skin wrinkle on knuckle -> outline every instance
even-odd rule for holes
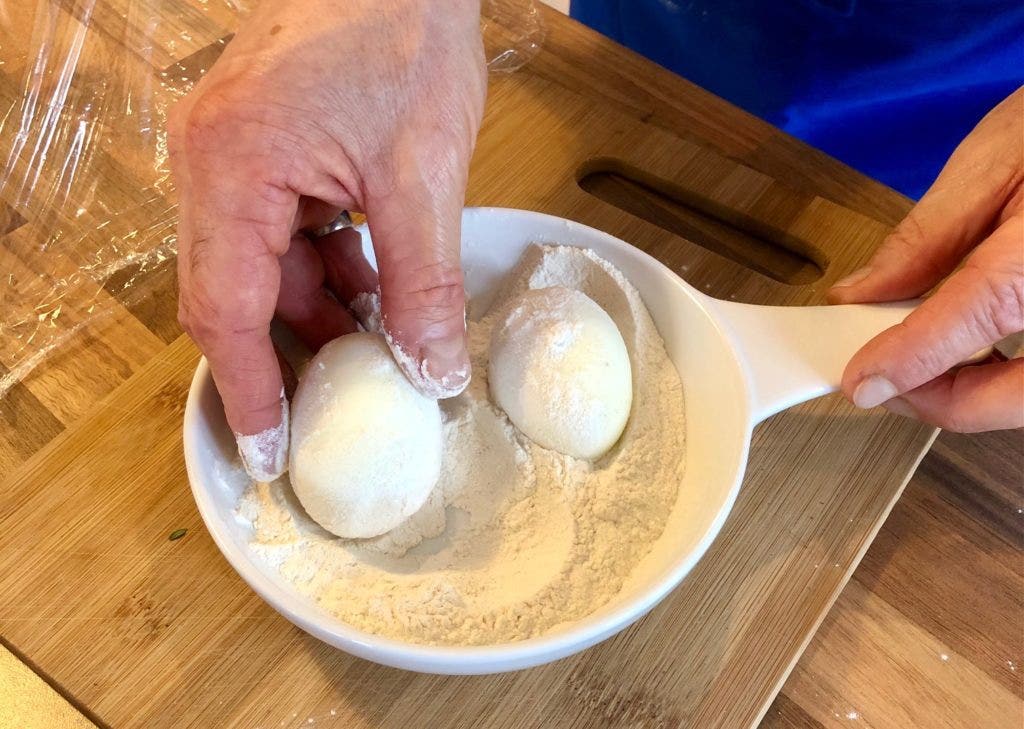
[[[461,302],[463,295],[462,283],[440,283],[414,292],[410,295],[418,302],[417,309],[429,313],[448,313]]]
[[[270,100],[274,95],[262,93],[258,87],[246,88],[237,81],[228,81],[203,92],[193,100],[184,115],[175,124],[175,136],[190,160],[194,173],[206,172],[214,180],[221,178],[227,170],[245,169],[247,173],[279,187],[294,176],[296,167],[302,159],[303,150],[320,142],[306,127],[317,127],[302,121],[305,112],[294,111],[281,102]]]
[[[388,311],[400,315],[415,314],[422,318],[433,319],[450,316],[453,309],[462,309],[461,305],[464,295],[463,283],[460,275],[457,279],[430,279],[431,283],[425,283],[421,286],[400,288],[396,292],[395,287],[388,288]]]
[[[183,150],[191,157],[208,153],[214,153],[230,142],[237,125],[237,115],[230,101],[222,96],[218,89],[210,89],[193,98],[185,114],[176,126]]]
[[[916,347],[910,348],[908,354],[904,355],[902,364],[897,364],[899,360],[894,361],[893,371],[896,376],[893,378],[904,385],[900,389],[905,390],[919,385],[940,374],[945,368],[942,362],[942,352],[930,349],[925,350]],[[908,351],[906,347],[898,347],[897,352]]]
[[[970,335],[991,344],[1024,328],[1024,276],[1019,255],[1014,257],[1008,256],[1000,245],[993,247],[989,242],[980,246],[951,280],[948,285],[956,283],[958,298],[962,306]]]
[[[947,272],[942,262],[928,255],[928,247],[924,244],[928,237],[919,219],[920,213],[916,207],[901,222],[886,239],[877,256],[875,264],[881,263],[894,271],[911,267],[923,272],[925,278],[935,282]]]
[[[1016,275],[982,273],[982,280],[988,289],[982,299],[982,310],[978,315],[978,327],[993,343],[1024,329],[1024,277]]]
[[[236,286],[219,286],[216,281],[200,281],[195,282],[187,301],[188,318],[193,338],[207,348],[223,340],[239,337],[268,329],[274,307],[267,305],[266,297],[258,285]]]
[[[211,240],[204,236],[193,238],[187,257],[187,269],[191,280],[201,277],[204,271],[209,265],[209,247],[211,244]]]

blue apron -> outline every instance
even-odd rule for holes
[[[991,108],[1024,82],[1024,1],[1011,0],[629,0],[572,0],[571,15],[705,88],[915,199],[926,190],[956,145]]]

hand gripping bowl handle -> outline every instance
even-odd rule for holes
[[[707,304],[714,309],[737,349],[751,386],[751,417],[755,424],[780,411],[800,403],[837,391],[846,365],[860,348],[878,334],[899,323],[919,304],[920,300],[886,303],[799,307],[758,306],[710,299]]]

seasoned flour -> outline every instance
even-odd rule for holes
[[[247,487],[238,507],[239,517],[252,525],[252,549],[298,589],[340,619],[368,632],[417,643],[441,645],[489,644],[526,639],[593,612],[611,600],[662,532],[678,493],[684,466],[683,392],[680,381],[638,293],[613,266],[585,249],[536,245],[527,250],[490,310],[527,289],[560,285],[580,290],[600,305],[617,323],[630,354],[634,387],[631,417],[618,444],[597,463],[582,462],[538,446],[519,433],[487,397],[487,353],[494,314],[468,323],[473,380],[463,395],[443,402],[445,453],[441,477],[427,503],[403,525],[383,536],[364,540],[341,540],[321,529],[304,514],[285,479]]]

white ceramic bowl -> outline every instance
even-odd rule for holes
[[[530,243],[541,242],[587,247],[617,266],[641,293],[685,386],[687,470],[663,534],[614,600],[588,616],[542,636],[520,642],[470,647],[433,647],[402,642],[363,632],[333,617],[297,591],[249,551],[250,529],[234,515],[244,483],[225,475],[237,471],[235,446],[205,360],[197,367],[184,417],[184,452],[193,495],[206,526],[225,557],[248,584],[287,619],[323,641],[363,658],[403,669],[448,674],[480,674],[526,668],[576,653],[618,632],[646,613],[686,576],[718,534],[736,498],[745,467],[752,428],[759,421],[782,408],[835,390],[847,358],[874,334],[904,318],[911,305],[786,308],[760,307],[720,301],[701,294],[647,254],[612,236],[571,221],[528,211],[482,208],[464,211],[462,253],[467,289],[472,300],[471,316],[487,308],[498,284]],[[373,262],[371,242],[363,229],[366,256]]]

